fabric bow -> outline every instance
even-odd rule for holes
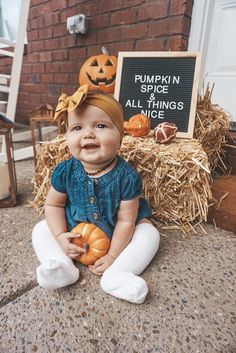
[[[89,86],[90,85],[86,84],[82,86],[71,96],[69,96],[63,92],[59,98],[57,106],[55,110],[54,119],[55,120],[57,120],[61,114],[62,113],[66,111],[69,113],[75,109],[86,99],[89,90]]]

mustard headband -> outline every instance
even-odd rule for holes
[[[89,91],[89,85],[85,84],[78,89],[72,96],[67,96],[66,94],[62,93],[58,100],[58,104],[55,110],[54,120],[57,120],[62,113],[66,111],[69,113],[73,111],[83,103],[93,105],[101,109],[107,113],[119,131],[122,139],[124,133],[124,129],[123,110],[120,104],[113,98],[107,95],[97,92]]]

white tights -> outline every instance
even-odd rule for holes
[[[107,293],[124,300],[135,303],[142,303],[145,299],[148,292],[148,286],[144,279],[139,276],[151,261],[158,249],[160,237],[158,232],[154,226],[148,223],[142,223],[136,226],[133,236],[130,242],[109,268],[104,273],[101,278],[101,288]],[[62,250],[50,231],[45,220],[38,222],[33,230],[32,237],[33,246],[40,264],[36,271],[37,275],[37,280],[40,286],[47,289],[55,289],[67,286],[77,281],[79,277],[79,269],[75,267],[73,262]]]

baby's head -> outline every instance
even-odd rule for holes
[[[124,132],[123,127],[123,111],[119,103],[112,97],[99,91],[88,91],[88,85],[84,85],[79,88],[71,97],[64,94],[60,96],[54,119],[57,119],[62,113],[66,117],[67,133],[67,140],[68,146],[73,157],[81,161],[87,169],[94,166],[97,168],[115,159],[121,144]]]
[[[120,134],[120,141],[121,143],[124,133],[124,127],[123,110],[120,104],[112,97],[108,95],[101,91],[89,91],[89,85],[83,85],[71,96],[67,96],[66,94],[62,94],[59,99],[58,104],[56,108],[54,119],[55,121],[62,113],[66,118],[66,123],[67,127],[72,112],[77,113],[81,110],[85,110],[87,106],[91,105],[96,107],[104,111],[109,117],[118,130]]]

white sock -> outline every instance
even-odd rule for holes
[[[68,285],[72,284],[78,280],[79,276],[79,270],[75,266],[71,266],[67,263],[61,262],[54,260],[47,260],[38,267],[36,271],[37,275],[37,280],[40,286],[46,289],[56,289],[64,287]]]
[[[106,273],[101,279],[100,284],[102,289],[109,294],[121,299],[134,303],[139,304],[143,303],[148,293],[148,288],[147,284],[144,279],[139,276],[133,274],[129,272],[121,272],[119,273]]]
[[[148,292],[148,286],[144,279],[138,275],[141,274],[151,261],[156,253],[159,246],[160,236],[156,228],[150,224],[144,223],[136,226],[133,236],[130,242],[113,263],[104,273],[100,282],[101,288],[106,292],[116,297],[130,302],[139,304],[144,301]]]
[[[51,233],[49,229],[45,220],[43,220],[36,224],[33,230],[32,239],[33,246],[38,259],[41,264],[37,269],[36,273],[38,282],[41,287],[49,289],[54,289],[63,287],[71,284],[78,280],[79,276],[79,271],[77,267],[75,267],[73,261],[63,252],[58,243]]]

